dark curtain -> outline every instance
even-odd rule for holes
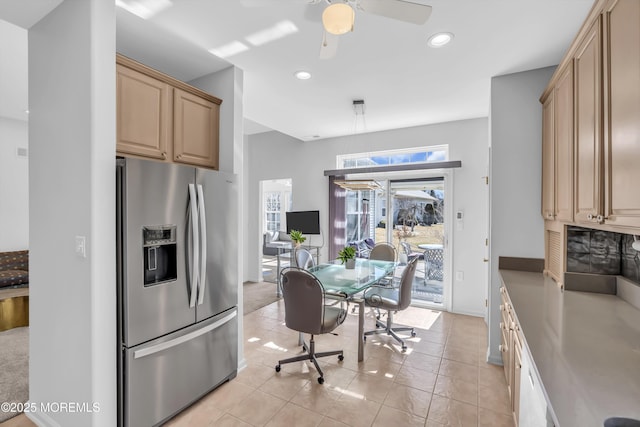
[[[329,226],[328,241],[329,261],[336,259],[340,250],[345,246],[346,224],[346,208],[345,203],[346,191],[334,183],[337,180],[343,180],[345,176],[329,176]]]

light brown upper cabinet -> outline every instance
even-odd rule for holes
[[[599,18],[592,24],[579,46],[574,59],[575,67],[575,119],[576,123],[575,152],[575,222],[593,222],[602,212],[602,190],[603,186],[601,162],[602,154],[602,139],[601,135],[602,125],[602,103],[601,18]]]
[[[170,116],[171,107],[170,102],[171,92],[168,84],[126,67],[117,64],[117,148],[118,152],[125,155],[130,154],[164,160],[167,160],[167,149],[171,123]]]
[[[554,87],[545,96],[543,103],[543,114],[542,195],[542,214],[544,219],[568,222],[573,221],[573,151],[574,147],[573,134],[573,64],[569,63],[561,73]]]
[[[640,191],[636,189],[640,176],[640,0],[596,0],[588,16],[541,97],[543,121],[542,192],[542,214],[545,219],[545,271],[561,285],[566,267],[566,226],[574,224],[630,234],[640,234]]]
[[[551,92],[543,104],[543,113],[542,117],[543,123],[542,146],[542,215],[545,220],[554,220],[555,216],[555,141],[554,118],[554,93]]]
[[[219,117],[221,100],[196,88],[121,55],[117,55],[116,65],[117,79],[117,155],[150,158],[170,162],[177,162],[206,168],[219,169]]]
[[[605,56],[604,67],[605,80],[604,103],[605,122],[604,143],[605,148],[604,157],[605,184],[604,201],[604,222],[613,225],[640,227],[640,192],[637,187],[640,182],[640,0],[617,0],[608,2],[604,11]]]
[[[561,73],[554,89],[554,120],[555,142],[555,219],[560,221],[569,222],[573,220],[573,202],[574,170],[573,166],[574,154],[574,122],[573,118],[574,106],[574,93],[573,89],[574,83],[573,65],[571,61]]]
[[[217,104],[179,89],[174,89],[174,161],[193,165],[217,168],[218,162],[218,149],[219,108]]]

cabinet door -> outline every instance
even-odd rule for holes
[[[542,118],[543,122],[542,147],[542,215],[544,219],[554,220],[555,204],[554,185],[555,175],[554,122],[554,94],[552,92],[543,104],[543,114]]]
[[[170,88],[167,84],[141,73],[117,64],[117,152],[123,154],[131,154],[165,160],[167,156],[167,148],[171,121],[170,108]]]
[[[573,151],[574,147],[573,140],[573,127],[574,123],[573,116],[573,66],[570,62],[566,69],[562,72],[554,90],[554,118],[555,140],[555,219],[568,222],[573,221]]]
[[[219,105],[192,94],[175,88],[174,93],[174,160],[183,163],[217,169],[218,167]]]
[[[601,158],[602,152],[601,123],[602,79],[601,66],[601,19],[599,18],[591,27],[585,36],[576,54],[574,62],[575,82],[575,117],[576,123],[575,148],[575,222],[592,222],[592,217],[602,214],[602,163]]]
[[[640,2],[636,0],[611,1],[605,11],[606,51],[605,71],[608,83],[608,98],[605,104],[606,141],[605,168],[607,173],[605,211],[608,223],[619,225],[640,227],[640,193],[637,188],[640,178]]]
[[[514,332],[513,353],[513,380],[511,398],[512,408],[513,416],[514,414],[515,427],[518,427],[519,421],[520,394],[521,374],[522,362],[521,358],[522,346],[518,334],[519,328],[518,326]]]

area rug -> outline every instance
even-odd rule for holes
[[[276,284],[271,282],[245,282],[243,286],[243,307],[245,315],[276,301],[279,299],[276,295]]]
[[[28,367],[29,345],[29,327],[20,327],[0,332],[0,377],[0,402],[15,403],[25,403],[28,399]],[[0,423],[19,414],[19,412],[5,412],[0,408]]]

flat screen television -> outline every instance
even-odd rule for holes
[[[297,230],[304,234],[320,234],[319,211],[298,211],[286,212],[286,230],[288,235],[293,230]]]

